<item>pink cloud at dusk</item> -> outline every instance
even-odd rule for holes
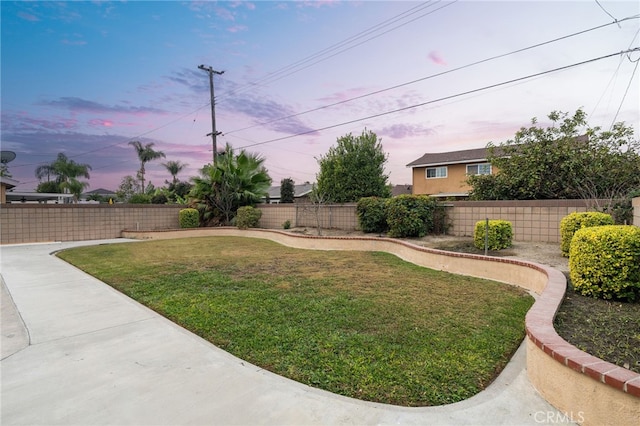
[[[388,136],[392,138],[397,139],[410,138],[418,136],[425,136],[433,134],[435,131],[431,128],[426,127],[418,124],[394,124],[378,131],[378,135],[383,136]]]
[[[441,55],[441,54],[436,51],[432,51],[428,54],[428,58],[434,63],[438,65],[446,65],[446,61],[444,59]]]
[[[329,103],[342,102],[349,99],[363,95],[370,91],[370,89],[365,87],[355,87],[330,94],[323,97],[317,99],[324,103]]]
[[[88,121],[91,126],[104,127],[112,127],[114,123],[110,120],[100,119],[93,119]]]

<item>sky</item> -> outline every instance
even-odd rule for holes
[[[585,110],[590,125],[609,129],[615,119],[634,127],[637,138],[640,119],[640,51],[598,59],[640,46],[640,3],[636,1],[463,1],[437,0],[424,2],[319,0],[315,1],[68,1],[0,1],[1,25],[1,149],[15,152],[17,156],[8,166],[13,179],[20,182],[15,191],[32,191],[38,183],[33,170],[39,165],[52,162],[60,152],[77,162],[91,165],[88,191],[100,188],[116,190],[125,175],[135,176],[140,165],[131,141],[150,143],[167,157],[146,164],[146,179],[158,187],[172,178],[161,163],[172,160],[189,165],[177,176],[186,181],[212,160],[211,111],[208,73],[198,68],[201,64],[225,73],[214,77],[217,142],[219,150],[227,144],[262,156],[275,186],[288,177],[298,183],[315,182],[320,158],[346,134],[360,135],[365,129],[376,133],[388,158],[384,168],[392,184],[411,184],[411,169],[405,166],[425,153],[477,148],[506,141],[535,117],[545,126],[549,112]]]

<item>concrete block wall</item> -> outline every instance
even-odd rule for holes
[[[634,209],[633,218],[633,224],[640,227],[640,197],[639,197],[632,199],[632,205]]]
[[[296,227],[296,204],[261,204],[257,207],[263,212],[259,223],[260,227],[270,229],[282,229],[285,221],[289,220],[291,224],[291,227]]]
[[[124,204],[76,205],[64,204],[60,205],[44,204],[4,204],[0,210],[0,244],[6,244],[57,241],[73,241],[112,238],[119,238],[123,229],[130,229],[134,230],[179,228],[178,212],[185,206],[173,205],[130,205]]]
[[[0,210],[0,244],[58,241],[72,241],[120,237],[122,230],[155,230],[179,228],[178,212],[185,206],[177,205],[128,205],[124,204],[106,205],[3,204]],[[540,200],[536,201],[490,201],[476,202],[462,201],[447,203],[447,214],[451,227],[447,233],[458,236],[472,236],[476,222],[487,218],[508,220],[513,224],[514,240],[521,241],[560,242],[559,223],[562,218],[573,211],[589,211],[586,200]],[[315,210],[313,204],[274,204],[257,206],[263,211],[259,226],[269,229],[281,229],[284,222],[289,219],[292,227],[306,227],[313,228],[317,226]],[[359,229],[356,212],[356,204],[323,205],[318,212],[321,227],[348,230]],[[640,226],[640,197],[634,201],[634,223]]]
[[[513,231],[513,240],[518,241],[550,242],[555,243],[560,241],[560,232],[559,228],[561,219],[572,212],[583,212],[591,210],[584,200],[529,200],[525,201],[466,201],[452,202],[447,209],[449,220],[452,226],[449,230],[449,234],[460,236],[473,236],[476,222],[487,219],[494,220],[499,219],[511,222]]]
[[[473,236],[475,223],[486,218],[507,220],[512,223],[515,241],[560,242],[560,220],[571,212],[581,212],[594,210],[588,206],[595,205],[585,200],[535,200],[531,201],[463,201],[446,203],[447,216],[450,227],[447,233],[457,236]],[[271,205],[259,206],[263,211],[261,227],[272,229],[279,229],[285,220],[290,219],[293,227],[316,227],[316,220],[312,205]],[[359,229],[356,212],[356,204],[322,206],[320,213],[320,222],[322,227],[349,230]]]
[[[282,229],[283,223],[288,219],[291,223],[291,227],[306,227],[315,228],[319,219],[321,228],[328,228],[350,230],[356,230],[358,225],[356,213],[356,204],[324,205],[319,208],[311,203],[297,203],[293,204],[262,204],[257,206],[262,212],[262,216],[260,222],[261,227],[269,229]]]

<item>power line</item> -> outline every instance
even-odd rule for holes
[[[275,142],[334,128],[362,121],[387,115],[408,110],[446,100],[498,87],[555,72],[564,70],[594,62],[604,59],[623,54],[640,51],[640,47],[603,56],[584,61],[553,69],[498,83],[444,97],[421,103],[360,118],[328,126],[278,138],[243,146],[239,148],[246,148]]]
[[[472,63],[450,70],[418,79],[349,99],[316,108],[254,125],[240,129],[236,129],[225,133],[229,134],[262,125],[270,124],[274,122],[278,121],[342,104],[405,86],[429,79],[496,59],[527,50],[586,33],[596,30],[618,23],[633,19],[638,19],[639,15],[635,15],[565,36],[496,56]],[[211,105],[208,101],[207,103],[162,125],[156,127],[132,137],[124,139],[123,141],[107,145],[92,150],[68,156],[70,158],[76,158],[128,143],[130,141],[135,140],[169,126]],[[13,169],[35,165],[44,164],[45,160],[39,162],[12,165]]]
[[[610,129],[612,129],[625,100],[629,90],[632,83],[637,70],[640,63],[640,59],[637,60],[633,62],[635,62],[635,66],[624,94],[621,100],[620,104],[612,121]]]
[[[598,0],[595,0],[596,3],[608,16],[617,21],[616,18],[603,7]],[[619,27],[621,26],[619,25],[618,25]]]
[[[241,91],[241,89],[255,86],[258,83],[267,80],[277,74],[286,71],[299,64],[307,62],[324,53],[346,44],[353,40],[356,40],[373,32],[379,28],[383,28],[402,19],[407,16],[414,14],[430,6],[433,0],[429,0],[402,13],[386,20],[340,42],[330,46],[312,55],[280,69],[268,75],[254,83],[250,83],[224,95],[219,99],[223,99]],[[173,124],[191,115],[212,104],[216,100],[212,99],[211,101],[202,106],[160,126],[154,128],[148,131],[122,141],[82,153],[69,156],[69,158],[75,158],[93,153],[124,144],[130,141],[137,139]],[[305,67],[272,80],[276,81],[289,75],[307,68],[320,62],[389,32],[450,5],[459,0],[453,0],[452,2],[435,10],[406,22],[358,44],[350,47]],[[23,167],[46,163],[43,160],[42,162],[14,165],[13,168]],[[438,0],[436,4],[442,1]]]
[[[600,29],[622,22],[632,19],[636,19],[640,16],[637,15],[625,18],[621,20],[608,23],[567,35],[502,54],[491,57],[445,71],[410,81],[344,100],[297,113],[285,116],[238,129],[225,132],[226,135],[273,123],[335,106],[343,104],[392,90],[420,82],[437,77],[475,66],[484,63],[529,50],[559,41]]]
[[[360,42],[356,44],[345,48],[321,59],[323,55],[351,42],[367,35],[375,31],[371,29],[378,27],[383,28],[399,20],[397,17],[407,13],[408,11],[362,32],[343,41],[335,44],[316,53],[267,75],[261,79],[255,82],[249,83],[223,95],[219,99],[221,100],[244,91],[244,89],[253,88],[257,85],[271,83],[298,72],[345,52],[408,24],[438,11],[457,2],[458,0],[453,1],[438,8],[410,20]],[[317,58],[321,58],[307,65],[296,69],[294,69]],[[418,12],[414,11],[410,15]],[[434,4],[441,2],[439,0]],[[288,72],[291,68],[293,71]],[[417,7],[413,7],[410,11]],[[278,75],[285,73],[284,75]]]
[[[609,81],[606,86],[602,94],[598,100],[595,106],[589,115],[590,117],[594,114],[609,88],[617,77],[618,74],[624,61],[624,57],[621,56],[617,67]],[[640,29],[639,27],[631,41],[628,46],[628,50],[632,47],[636,39],[640,33]],[[609,101],[610,102],[611,98]]]

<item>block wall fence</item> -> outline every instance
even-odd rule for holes
[[[594,210],[592,206],[597,205],[591,200],[528,200],[526,201],[462,201],[445,203],[449,228],[447,234],[458,236],[473,236],[475,223],[487,218],[507,220],[512,223],[515,241],[550,242],[555,243],[560,241],[560,220],[570,213]],[[278,205],[259,205],[263,213],[260,223],[263,228],[282,229],[282,225],[286,220],[290,221],[292,227],[316,227],[316,217],[312,206],[302,204]],[[328,205],[320,208],[318,216],[322,228],[334,228],[348,230],[358,230],[356,211],[356,204],[345,204],[341,205]],[[640,216],[640,197],[638,199],[635,214]]]
[[[0,208],[0,243],[4,244],[61,241],[72,241],[119,238],[123,229],[150,229],[159,230],[179,227],[178,211],[185,206],[170,205],[87,204],[3,204]]]
[[[179,228],[178,213],[185,205],[162,205],[92,204],[64,205],[42,204],[3,204],[0,208],[0,244],[32,243],[54,241],[72,241],[113,238],[120,238],[122,230],[158,230]],[[451,202],[446,204],[449,227],[448,234],[459,236],[472,236],[476,222],[486,218],[507,220],[512,223],[515,241],[548,242],[560,242],[559,226],[560,220],[569,213],[593,210],[588,200],[537,200],[533,201],[467,201]],[[259,204],[262,215],[259,226],[269,229],[282,229],[285,221],[289,220],[292,227],[316,228],[318,220],[322,228],[357,230],[356,204],[326,205],[316,210],[314,205],[307,204]],[[633,200],[635,225],[640,226],[640,197]]]

